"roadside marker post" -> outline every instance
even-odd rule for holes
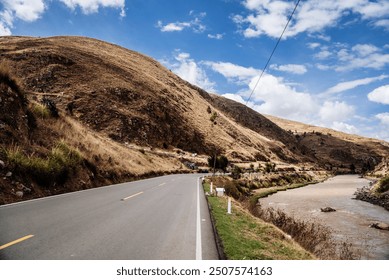
[[[210,191],[211,196],[213,192],[213,182],[211,182]]]
[[[228,197],[228,202],[227,213],[230,214],[231,214],[231,197]]]

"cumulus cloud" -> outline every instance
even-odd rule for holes
[[[319,98],[309,93],[299,91],[282,78],[268,74],[264,74],[259,82],[258,86],[253,90],[258,80],[260,70],[249,67],[245,67],[226,62],[212,62],[208,61],[202,63],[223,76],[228,80],[237,83],[243,87],[237,94],[229,93],[223,94],[223,96],[241,103],[246,104],[249,95],[253,93],[247,105],[261,113],[272,115],[294,120],[328,127],[349,133],[357,133],[358,129],[350,123],[355,116],[355,107],[343,101],[327,101],[322,103]]]
[[[245,67],[231,63],[227,62],[218,62],[206,61],[202,63],[209,67],[214,71],[217,72],[222,75],[226,78],[231,82],[236,82],[239,84],[248,84],[254,76],[258,75],[261,71],[252,67]]]
[[[371,44],[358,44],[353,46],[349,46],[345,44],[332,44],[328,46],[322,46],[319,52],[313,55],[314,57],[324,61],[319,65],[324,66],[328,59],[332,59],[331,64],[321,68],[326,70],[331,69],[339,72],[350,71],[363,68],[368,69],[373,69],[378,70],[383,68],[389,64],[389,54],[384,53],[385,47],[381,48]]]
[[[225,34],[221,34],[217,33],[219,34],[210,34],[206,35],[209,36],[207,37],[211,39],[215,39],[219,40],[223,39],[224,35]]]
[[[210,81],[205,71],[201,67],[195,60],[191,58],[189,53],[181,52],[177,49],[173,59],[167,60],[162,60],[161,63],[172,70],[172,71],[183,79],[206,90],[206,91],[215,92],[214,85],[215,87],[215,83]]]
[[[297,64],[294,64],[278,65],[273,64],[269,66],[271,69],[284,72],[301,75],[306,73],[307,71],[307,70],[306,66]]]
[[[385,0],[380,0],[373,2],[366,0],[340,1],[336,0],[329,0],[325,1],[319,0],[301,1],[301,2],[289,27],[285,34],[285,38],[293,36],[303,32],[314,33],[336,25],[343,16],[350,12],[361,15],[362,19],[378,22],[389,13],[389,2]],[[267,0],[244,0],[243,3],[249,12],[247,16],[238,15],[232,17],[234,22],[237,23],[244,36],[249,38],[264,35],[272,37],[279,37],[294,7],[293,1]]]
[[[312,120],[312,116],[317,112],[318,106],[310,94],[298,91],[289,85],[281,78],[268,74],[264,74],[256,88],[255,85],[258,80],[258,76],[252,78],[248,86],[249,88],[245,95],[247,95],[253,91],[251,101],[255,103],[254,109],[262,113],[279,116],[284,118],[308,122]],[[255,90],[253,90],[255,86]]]
[[[385,126],[385,127],[389,127],[389,113],[387,112],[383,113],[381,113],[376,115],[375,117],[380,120],[381,124]]]
[[[206,13],[204,12],[197,14],[196,14],[192,11],[190,11],[189,15],[193,18],[189,21],[185,21],[181,22],[180,21],[168,23],[164,24],[160,19],[155,26],[160,29],[161,32],[178,32],[182,31],[187,28],[192,30],[197,33],[201,33],[205,31],[206,30],[206,26],[202,23],[202,19],[206,16]]]
[[[329,123],[338,122],[346,120],[354,115],[355,111],[355,109],[353,106],[349,105],[344,102],[336,101],[334,102],[330,101],[326,101],[320,109],[319,114],[320,117],[322,121]]]
[[[89,14],[98,12],[99,8],[108,8],[106,7],[112,8],[116,8],[121,9],[121,16],[125,16],[125,0],[59,0],[63,3],[69,8],[73,10],[77,8],[78,7],[81,9],[84,14]]]
[[[17,1],[13,0],[1,0],[3,5],[3,9],[0,13],[0,35],[7,36],[12,34],[11,30],[13,26],[15,19],[31,22],[39,19],[46,9],[45,0],[21,0]]]
[[[385,79],[389,77],[388,75],[379,75],[381,76],[354,80],[352,81],[342,82],[328,89],[325,93],[326,94],[331,94],[338,93],[352,89],[362,85],[367,85],[373,82],[378,81]]]
[[[385,85],[375,89],[371,92],[368,95],[368,99],[371,101],[384,104],[389,105],[389,85]]]
[[[44,13],[47,9],[47,5],[52,1],[49,0],[0,0],[3,5],[3,9],[0,13],[0,35],[11,35],[14,21],[16,20],[20,20],[28,22],[32,22],[38,20]],[[69,8],[73,10],[79,6],[84,14],[96,13],[100,7],[105,8],[103,7],[117,8],[121,9],[121,17],[125,16],[125,0],[58,0],[63,3]]]

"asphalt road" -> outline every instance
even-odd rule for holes
[[[2,206],[0,208],[0,259],[116,259],[162,260],[167,259],[218,259],[217,252],[211,225],[209,213],[203,191],[199,183],[199,175],[170,175],[160,177],[77,192]]]

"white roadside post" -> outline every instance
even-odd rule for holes
[[[231,214],[231,197],[228,197],[228,202],[227,213],[230,214]]]
[[[210,191],[211,196],[213,192],[213,182],[211,182]]]

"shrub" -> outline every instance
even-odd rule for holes
[[[45,105],[41,104],[34,104],[31,109],[34,114],[38,117],[44,119],[48,118],[52,115],[51,114],[49,110]]]
[[[43,97],[42,101],[41,101],[43,105],[47,107],[47,108],[50,112],[51,116],[58,118],[59,116],[58,110],[55,103],[50,99],[46,97]]]
[[[241,176],[242,171],[240,167],[239,166],[235,165],[232,170],[231,175],[232,178],[235,179],[239,179]]]
[[[211,122],[214,122],[216,119],[218,115],[216,112],[213,112],[210,118]]]
[[[226,169],[229,163],[229,162],[226,156],[222,155],[216,156],[216,160],[214,155],[208,158],[208,166],[211,168],[215,167],[215,169],[220,169],[224,171],[222,172],[226,172]]]
[[[389,176],[383,178],[379,181],[378,186],[376,190],[378,193],[382,193],[388,191],[389,189]]]
[[[276,164],[274,163],[266,163],[264,171],[267,173],[274,172],[276,171]]]

